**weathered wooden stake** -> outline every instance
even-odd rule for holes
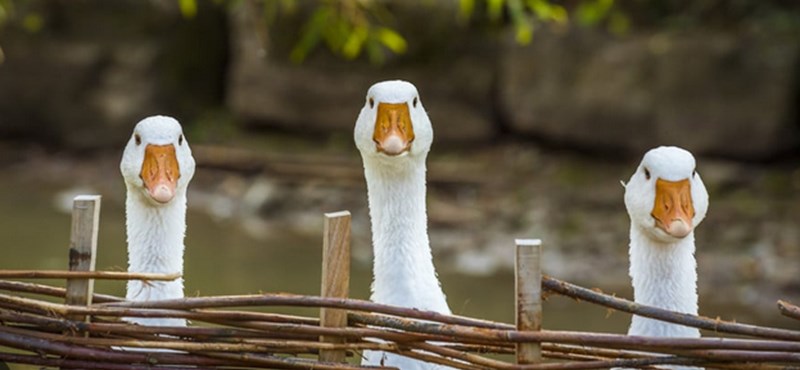
[[[542,318],[541,285],[541,239],[516,239],[515,285],[516,305],[516,326],[519,331],[541,331]],[[533,364],[542,362],[541,343],[518,343],[516,347],[517,364]]]
[[[74,197],[69,254],[69,271],[94,271],[95,267],[101,198],[99,195],[82,195]],[[86,306],[91,304],[94,280],[88,279],[71,278],[66,281],[66,304]],[[71,317],[72,320],[87,321],[87,316],[80,315]]]
[[[338,212],[325,214],[323,249],[321,296],[335,298],[347,298],[349,294],[350,266],[350,233],[351,215],[347,210]],[[320,326],[325,327],[347,327],[347,311],[339,309],[320,308]],[[344,362],[346,357],[346,350],[320,350],[320,361],[335,362]],[[340,338],[321,336],[320,341],[331,343],[343,343],[344,339]]]

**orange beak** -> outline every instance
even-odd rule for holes
[[[407,103],[390,104],[386,103],[379,103],[374,132],[373,139],[377,145],[377,150],[391,156],[395,156],[400,154],[409,150],[414,138],[414,133]]]
[[[691,231],[693,227],[692,219],[695,213],[693,206],[691,194],[691,186],[688,179],[675,182],[658,179],[656,183],[656,192],[654,206],[651,215],[656,221],[656,227],[660,228],[673,237],[682,238],[688,235]]]
[[[168,203],[174,196],[178,178],[181,177],[174,145],[154,145],[150,144],[146,147],[140,175],[143,181],[149,195],[155,200],[160,203]]]

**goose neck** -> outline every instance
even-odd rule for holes
[[[186,197],[185,192],[178,192],[173,200],[167,204],[159,205],[153,204],[140,193],[129,189],[126,204],[126,224],[128,243],[129,271],[134,272],[167,273],[183,273],[184,236],[185,230]]]
[[[635,302],[689,314],[698,314],[697,278],[695,253],[694,232],[674,243],[663,243],[653,240],[633,225],[631,229],[630,260],[630,274],[633,285]],[[634,316],[629,334],[640,335],[700,337],[697,329],[682,326]]]
[[[373,300],[378,302],[445,311],[447,307],[434,268],[427,230],[425,170],[424,160],[416,162],[408,161],[396,166],[380,166],[365,159],[365,174],[367,179],[374,252],[374,267]]]

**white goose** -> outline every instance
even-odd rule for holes
[[[126,205],[129,271],[153,273],[183,273],[183,262],[187,187],[194,174],[195,164],[188,143],[185,139],[180,125],[174,118],[163,116],[153,116],[140,121],[136,126],[123,154],[120,167],[127,189]],[[183,297],[183,279],[166,282],[145,282],[134,280],[128,282],[126,299],[132,301],[144,301],[179,298]],[[162,319],[128,318],[129,321],[144,325],[171,326],[186,326],[184,319]]]
[[[368,91],[365,103],[357,119],[354,135],[356,145],[362,156],[367,184],[374,253],[374,276],[371,299],[376,302],[439,312],[449,314],[450,310],[435,271],[427,232],[425,163],[433,138],[432,126],[414,85],[400,80],[376,83]],[[363,364],[393,366],[406,370],[442,368],[437,366],[384,352],[366,351]]]
[[[625,187],[625,204],[631,219],[630,240],[630,274],[633,283],[635,302],[690,314],[698,314],[697,278],[695,254],[694,230],[705,217],[708,207],[708,194],[699,174],[695,171],[695,160],[691,153],[678,147],[658,147],[647,152],[638,168]],[[698,329],[654,320],[634,315],[628,334],[633,335],[668,337],[701,337]]]

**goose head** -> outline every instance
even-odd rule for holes
[[[708,194],[699,174],[696,170],[695,159],[691,153],[681,148],[663,146],[651,150],[646,153],[636,171],[625,186],[625,202],[632,224],[644,232],[650,239],[664,243],[674,243],[684,238],[694,230],[705,217],[708,206]]]
[[[370,87],[366,96],[365,103],[357,119],[354,136],[357,147],[365,158],[377,158],[382,161],[389,162],[407,161],[413,158],[424,158],[429,150],[433,139],[433,132],[430,120],[423,106],[416,87],[409,82],[397,80],[376,83]]]
[[[195,164],[189,145],[183,134],[181,125],[174,118],[163,116],[153,116],[144,119],[137,124],[132,135],[125,148],[120,165],[120,169],[129,190],[137,192],[145,199],[154,205],[160,205],[169,204],[179,194],[185,193],[188,184],[194,174]]]

